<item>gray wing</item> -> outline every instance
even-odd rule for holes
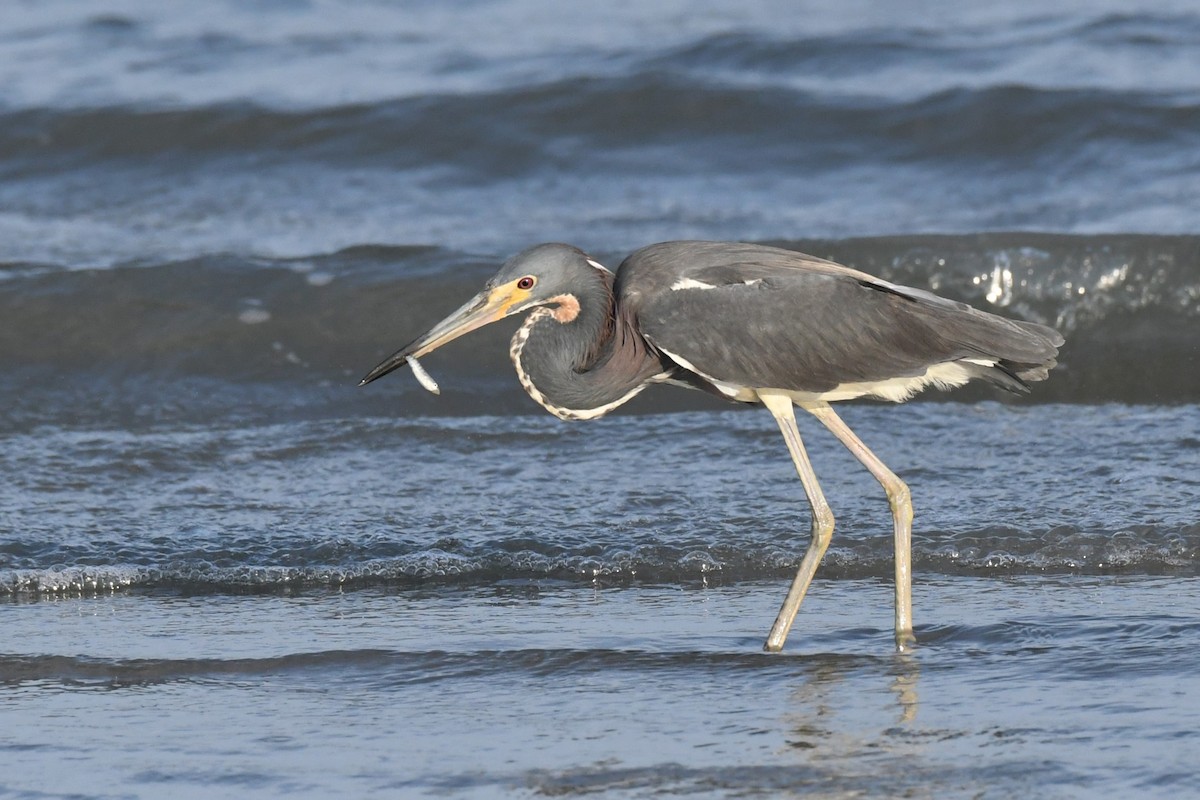
[[[840,265],[785,250],[745,244],[697,242],[677,242],[651,246],[631,255],[618,272],[618,291],[648,342],[708,377],[741,386],[824,393],[840,384],[920,376],[933,364],[962,361],[983,376],[1014,391],[1024,389],[1024,381],[1044,378],[1063,339],[1055,331],[1040,325],[1009,320],[918,290],[894,285]]]

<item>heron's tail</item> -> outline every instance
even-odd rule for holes
[[[969,335],[961,343],[966,347],[979,353],[979,357],[968,358],[959,362],[968,368],[974,375],[1009,391],[1023,394],[1029,391],[1029,383],[1045,380],[1057,363],[1058,348],[1065,342],[1063,336],[1052,328],[1036,323],[1004,318],[977,311],[978,316]]]

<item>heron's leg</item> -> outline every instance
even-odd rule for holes
[[[812,528],[811,541],[796,575],[764,646],[767,651],[776,652],[782,649],[784,642],[817,568],[831,541],[834,525],[834,518],[822,492],[796,426],[792,399],[786,395],[759,391],[759,397],[777,421],[812,509]]]
[[[876,457],[826,402],[803,406],[826,426],[874,476],[886,491],[894,522],[895,558],[895,636],[898,650],[905,651],[915,643],[912,627],[911,572],[911,531],[913,516],[910,492],[906,484]]]

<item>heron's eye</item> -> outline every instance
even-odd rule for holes
[[[517,287],[522,290],[529,290],[536,284],[536,278],[532,276],[525,276],[517,281]]]

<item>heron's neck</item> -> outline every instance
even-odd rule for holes
[[[597,285],[577,295],[562,295],[556,306],[544,306],[534,310],[513,337],[510,353],[522,385],[535,401],[561,419],[590,419],[599,417],[630,399],[644,387],[649,379],[663,371],[660,359],[650,352],[644,340],[620,314],[613,299],[611,275],[596,271]]]

